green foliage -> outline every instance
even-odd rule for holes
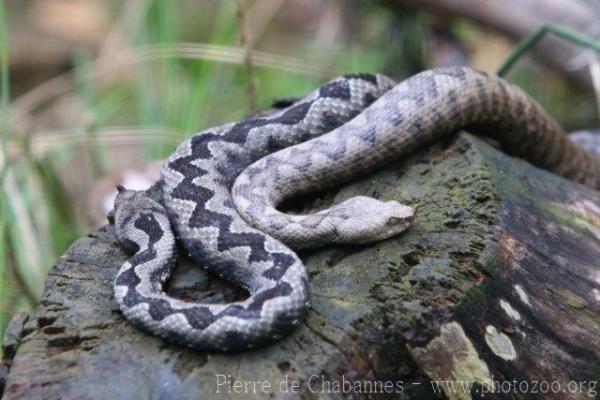
[[[4,194],[8,159],[7,142],[9,137],[8,124],[9,83],[8,66],[8,34],[6,24],[4,1],[0,0],[0,155],[1,159],[0,168],[0,272],[0,305],[4,304],[4,300],[8,289],[6,282],[6,273],[8,260],[7,235],[7,229],[9,216],[7,204]],[[7,322],[8,315],[0,307],[0,331],[2,333]]]

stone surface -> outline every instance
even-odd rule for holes
[[[229,398],[249,399],[388,398],[403,399],[472,398],[459,387],[436,386],[431,380],[474,380],[473,397],[503,381],[526,381],[529,392],[494,393],[493,398],[595,398],[595,383],[600,373],[600,194],[509,157],[476,138],[462,134],[333,192],[294,201],[288,208],[309,210],[361,194],[420,206],[415,223],[404,235],[370,246],[331,247],[301,254],[310,273],[312,308],[303,324],[284,340],[255,351],[235,354],[209,354],[179,347],[137,331],[123,319],[112,297],[111,281],[127,255],[116,244],[112,227],[102,228],[75,242],[50,271],[42,299],[23,327],[5,384],[4,398],[194,399]],[[217,302],[238,298],[244,294],[210,277],[183,259],[169,285],[168,292],[184,299]],[[561,393],[532,393],[535,380],[557,381]]]

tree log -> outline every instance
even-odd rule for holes
[[[12,325],[8,345],[4,399],[33,399],[95,398],[104,399],[168,398],[189,399],[236,398],[245,399],[390,398],[403,399],[472,398],[457,382],[454,389],[436,381],[470,381],[473,399],[485,391],[495,390],[494,398],[594,398],[600,367],[600,194],[507,156],[485,142],[467,134],[460,134],[340,189],[294,202],[290,208],[311,210],[361,194],[420,206],[414,225],[402,235],[373,245],[330,247],[301,254],[310,273],[312,308],[303,324],[283,340],[258,350],[233,354],[206,353],[176,346],[137,330],[124,320],[112,296],[112,280],[127,254],[117,245],[112,225],[102,228],[75,242],[50,271],[41,302],[27,320],[21,316]],[[209,276],[186,260],[181,260],[166,291],[182,299],[218,302],[239,298],[242,293]]]

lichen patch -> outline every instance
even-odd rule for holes
[[[493,384],[489,369],[485,361],[481,359],[471,341],[465,333],[459,322],[454,321],[445,324],[441,327],[440,334],[423,347],[408,347],[413,357],[422,370],[434,381],[464,381],[477,382],[492,392]],[[444,387],[445,393],[449,399],[463,400],[472,398],[470,393],[458,391],[451,392]]]
[[[582,297],[577,295],[571,291],[564,289],[553,289],[552,291],[565,303],[571,307],[575,309],[585,309],[588,305],[587,301]]]
[[[492,325],[486,326],[485,340],[488,346],[496,355],[508,361],[513,360],[517,358],[516,350],[509,337],[505,334],[499,331]]]
[[[503,299],[500,299],[499,302],[500,307],[502,308],[509,317],[516,321],[520,321],[521,320],[521,316],[519,312],[511,306],[512,305]]]
[[[529,300],[529,297],[525,291],[520,285],[517,284],[513,286],[520,299],[523,303],[529,306],[531,306],[531,304]]]

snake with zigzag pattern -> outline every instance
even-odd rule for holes
[[[455,67],[425,71],[397,85],[390,79],[380,74],[351,74],[331,81],[287,108],[265,117],[256,117],[204,130],[180,145],[164,164],[161,174],[162,199],[157,203],[145,193],[121,189],[115,202],[115,226],[119,242],[134,253],[121,267],[114,281],[114,295],[125,317],[135,325],[165,339],[204,350],[227,351],[246,349],[278,339],[301,321],[309,306],[308,282],[305,268],[293,249],[321,246],[328,243],[365,243],[385,239],[407,229],[416,211],[395,201],[384,202],[361,196],[311,215],[289,215],[276,210],[277,205],[291,196],[337,185],[409,153],[443,136],[464,128],[483,135],[490,135],[509,153],[526,159],[534,164],[594,188],[600,188],[600,158],[572,143],[564,131],[541,107],[518,88],[497,77],[467,67]],[[176,261],[176,238],[196,263],[249,292],[248,299],[224,304],[189,303],[166,295],[162,288]]]

